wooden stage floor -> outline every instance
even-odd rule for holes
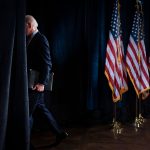
[[[75,127],[65,128],[65,129],[69,134],[69,136],[65,139],[58,145],[50,148],[49,144],[53,143],[55,139],[51,132],[49,131],[42,131],[34,132],[32,135],[32,142],[37,149],[40,150],[92,150],[150,150],[150,119],[147,119],[140,128],[139,127],[137,131],[133,124],[130,124],[122,125],[122,133],[120,134],[115,135],[110,127],[110,125],[95,125],[88,127]]]

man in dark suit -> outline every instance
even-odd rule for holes
[[[38,81],[33,85],[34,86],[29,88],[29,106],[30,122],[31,129],[32,127],[34,115],[33,115],[35,111],[42,114],[47,121],[52,129],[52,130],[56,135],[56,143],[58,144],[60,143],[62,139],[66,138],[67,134],[68,133],[64,132],[62,128],[60,127],[51,113],[46,107],[44,101],[44,91],[45,87],[48,83],[52,66],[50,51],[49,44],[47,38],[42,34],[38,31],[38,24],[34,17],[30,15],[26,15],[25,18],[26,36],[27,36],[26,40],[27,54],[27,64],[28,74],[28,78],[30,78],[30,73],[29,75],[30,70],[35,70],[39,75]]]

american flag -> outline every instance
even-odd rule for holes
[[[106,50],[105,70],[105,74],[107,78],[109,85],[112,91],[112,97],[114,102],[121,100],[122,94],[126,91],[128,90],[127,83],[126,84],[127,75],[125,67],[124,58],[124,51],[122,39],[121,32],[120,13],[120,8],[119,1],[117,0],[115,0],[112,16],[111,21],[111,28],[109,32],[109,37]]]
[[[145,46],[144,39],[144,23],[143,13],[141,8],[142,5],[140,1],[139,1],[138,5],[137,5],[133,21],[133,24],[130,37],[129,42],[127,49],[126,59],[127,71],[134,87],[136,92],[138,96],[145,91],[147,91],[149,88],[149,76],[147,62]],[[138,9],[140,8],[141,10]]]
[[[150,71],[150,56],[149,54],[148,61],[148,67]]]

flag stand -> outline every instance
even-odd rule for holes
[[[139,105],[139,119],[142,125],[145,121],[142,115],[141,110],[141,101],[142,99],[140,94]]]
[[[134,125],[136,130],[137,132],[139,127],[140,128],[143,124],[144,122],[144,118],[142,117],[141,110],[141,96],[139,96],[139,99],[136,95],[136,116]]]
[[[115,101],[114,106],[114,112],[113,125],[112,123],[113,129],[112,130],[114,134],[114,135],[119,134],[123,133],[122,132],[122,128],[123,129],[121,126],[121,122],[120,124],[117,120],[117,109],[116,105],[117,105]]]

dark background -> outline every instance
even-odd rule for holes
[[[33,15],[39,23],[39,30],[46,35],[50,43],[53,62],[54,79],[53,92],[47,94],[46,99],[48,106],[56,116],[61,123],[68,124],[92,123],[99,122],[104,123],[112,121],[114,107],[111,96],[111,92],[104,74],[105,55],[109,29],[110,29],[110,23],[113,5],[113,0],[46,0],[38,2],[33,0],[31,1],[27,0],[26,14]],[[135,116],[135,106],[136,98],[135,91],[129,79],[128,81],[129,91],[124,95],[122,101],[117,104],[118,117],[121,121],[126,122],[133,120]],[[121,19],[123,34],[123,39],[125,50],[126,50],[131,29],[135,6],[135,0],[120,0],[121,8]],[[150,4],[149,0],[144,0],[145,26],[145,41],[147,53],[149,52],[150,44],[150,21],[149,8]],[[143,115],[149,115],[149,98],[142,102],[142,109]]]

